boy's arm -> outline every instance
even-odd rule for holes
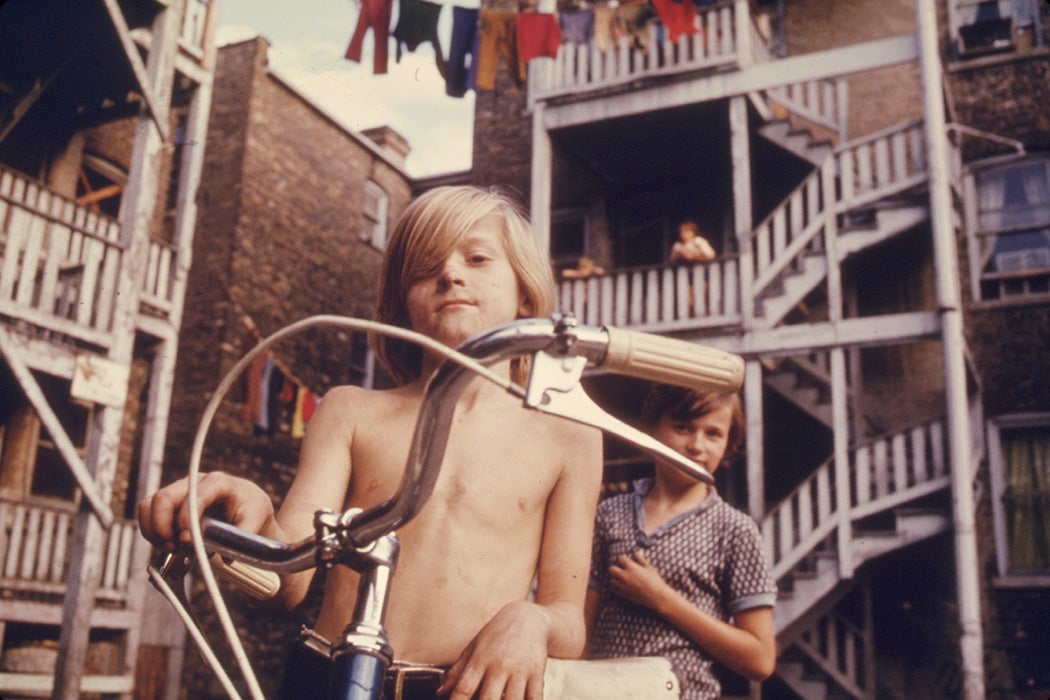
[[[761,680],[771,675],[775,667],[776,649],[771,607],[758,607],[733,614],[734,624],[729,624],[701,610],[664,580],[641,552],[636,552],[633,558],[620,557],[610,572],[613,589],[620,595],[638,604],[649,608],[672,624],[708,654],[732,670],[753,680]]]
[[[589,587],[586,593],[584,610],[585,620],[586,640],[584,654],[585,659],[590,656],[590,651],[601,602],[600,594],[596,589]]]
[[[343,511],[349,487],[351,471],[351,452],[355,407],[365,399],[364,392],[355,387],[338,387],[328,392],[318,406],[307,428],[300,450],[300,456],[295,477],[275,519],[275,533],[267,536],[286,542],[294,542],[314,535],[314,516],[317,511],[323,509]],[[299,604],[306,595],[315,570],[308,570],[283,577],[279,600],[284,607],[289,609]]]
[[[346,389],[335,389],[322,401],[311,422],[302,446],[299,466],[294,480],[279,512],[275,514],[271,497],[253,481],[221,472],[202,474],[198,482],[198,500],[201,512],[220,507],[226,521],[242,529],[281,542],[290,543],[312,535],[314,513],[321,508],[341,510],[349,482],[352,412],[345,398]],[[139,504],[139,521],[143,535],[157,546],[173,551],[175,542],[189,542],[188,480],[184,478],[167,486]],[[310,570],[283,576],[281,589],[274,604],[289,609],[302,602],[315,570]]]
[[[601,432],[573,426],[562,473],[548,500],[539,560],[535,602],[520,601],[506,605],[486,624],[449,670],[439,694],[452,690],[450,697],[454,699],[472,698],[477,689],[482,699],[504,697],[508,700],[542,697],[543,676],[547,657],[577,658],[582,654],[585,642],[584,605],[588,579],[593,523],[601,476]]]

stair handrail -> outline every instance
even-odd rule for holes
[[[837,142],[844,142],[848,136],[848,82],[844,75],[803,81],[776,86],[763,91],[767,101],[774,102],[784,108],[789,114],[818,127],[830,130]]]
[[[767,511],[760,525],[775,580],[781,578],[812,552],[815,547],[838,527],[837,517],[843,504],[834,501],[834,458],[828,458],[783,499]],[[908,485],[895,484],[893,488],[871,497],[870,491],[861,498],[858,490],[872,484],[870,473],[862,473],[858,465],[869,467],[859,456],[869,447],[880,445],[899,445],[901,440],[917,440],[920,430],[923,435],[922,447],[931,449],[934,460],[943,459],[943,417],[910,424],[879,436],[859,441],[850,447],[850,503],[846,505],[853,521],[899,505],[903,502],[948,485],[945,477],[937,472],[937,464],[925,466],[921,475],[912,471],[916,483]],[[920,460],[912,456],[914,460],[906,464],[894,462],[888,466],[898,475],[910,464],[914,467]]]
[[[838,190],[835,199],[835,212],[841,214],[852,209],[869,205],[880,199],[906,190],[925,181],[927,168],[924,140],[923,118],[915,118],[838,145],[833,150],[833,156],[837,164]]]
[[[926,179],[922,142],[922,118],[907,121],[840,145],[754,228],[750,234],[753,267],[752,298],[759,299],[764,291],[807,251],[814,251],[812,246],[821,234],[827,235],[832,218],[827,210],[831,205],[836,215],[910,188]]]
[[[862,630],[856,628],[852,621],[832,611],[822,617],[792,645],[808,658],[841,689],[857,700],[867,700],[867,685],[873,680],[869,678],[860,679],[851,664],[844,670],[836,663],[836,659],[858,648],[863,655],[867,642]],[[819,640],[810,641],[809,636],[817,627],[822,625],[828,630],[840,630],[845,632],[846,638],[842,645],[843,653],[839,652],[838,643],[840,636],[837,632],[827,632],[827,641],[823,646],[835,649],[834,655],[825,652]],[[850,644],[849,639],[856,640]]]

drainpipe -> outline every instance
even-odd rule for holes
[[[963,685],[963,699],[968,700],[984,700],[983,647],[972,479],[960,286],[957,253],[952,220],[947,132],[934,0],[916,0],[916,15],[924,108],[927,128],[927,152],[932,230],[946,374],[946,395],[953,509],[953,524]]]

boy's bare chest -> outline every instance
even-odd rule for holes
[[[512,410],[498,409],[457,414],[449,433],[440,475],[432,499],[452,507],[499,508],[509,504],[519,508],[530,508],[548,495],[560,469],[560,448],[543,427],[544,421],[519,409]],[[414,414],[389,415],[368,432],[367,438],[355,440],[352,461],[351,502],[355,505],[366,505],[390,497],[401,483],[411,442],[415,421]]]

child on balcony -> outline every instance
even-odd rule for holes
[[[776,595],[757,527],[748,516],[725,503],[714,489],[668,465],[657,461],[653,478],[636,481],[633,492],[608,498],[599,504],[594,538],[590,586],[586,604],[590,657],[661,656],[669,658],[682,686],[682,700],[705,700],[720,697],[721,688],[712,670],[714,660],[755,681],[771,675],[776,655],[772,611]],[[744,423],[739,396],[704,393],[656,384],[644,400],[642,422],[651,435],[713,473],[742,444]]]
[[[679,239],[673,244],[670,254],[670,263],[676,263],[703,262],[715,259],[716,253],[710,243],[701,235],[699,227],[694,221],[687,220],[680,223],[678,233]]]
[[[458,405],[441,472],[432,495],[416,518],[399,529],[400,555],[385,624],[397,658],[387,677],[391,700],[404,692],[490,698],[541,697],[546,657],[577,658],[583,651],[585,632],[583,613],[590,537],[601,472],[600,432],[526,410],[501,388],[479,380],[468,387]],[[516,318],[549,314],[554,303],[553,275],[547,256],[516,206],[498,193],[471,187],[441,187],[425,193],[408,208],[393,233],[383,260],[377,316],[381,322],[408,327],[452,347],[481,331]],[[217,472],[202,475],[199,485],[201,509],[217,505],[234,525],[286,543],[313,535],[313,514],[320,509],[368,508],[391,497],[399,487],[425,383],[442,358],[403,341],[379,338],[375,352],[401,386],[382,392],[347,386],[328,391],[307,428],[296,478],[276,515],[270,497],[253,481]],[[185,478],[159,491],[139,506],[141,530],[155,545],[171,549],[176,541],[189,541]],[[340,636],[354,607],[358,576],[348,568],[337,565],[327,573],[323,603],[314,628],[322,646]],[[282,698],[325,697],[330,661],[308,637],[292,651]],[[314,571],[284,576],[278,602],[289,609],[303,600]],[[512,375],[509,361],[492,369]],[[534,603],[528,598],[536,574]]]

